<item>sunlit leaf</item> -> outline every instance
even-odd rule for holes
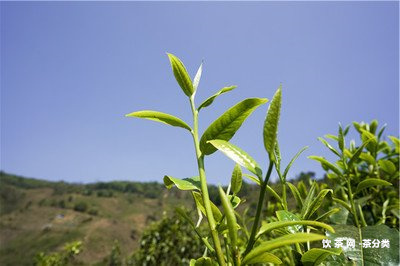
[[[331,170],[337,174],[337,175],[341,176],[342,174],[340,170],[334,165],[328,161],[324,158],[319,156],[310,156],[307,158],[312,159],[318,161],[321,163],[322,167],[326,167],[326,168]]]
[[[202,73],[202,69],[203,63],[201,63],[195,76],[193,80],[193,87],[195,93],[197,89],[201,78]]]
[[[303,152],[309,147],[307,146],[305,147],[304,147],[298,152],[297,153],[291,160],[285,169],[283,175],[285,181],[288,173],[288,172],[290,169],[292,165],[295,161],[301,154]]]
[[[355,193],[357,193],[363,190],[364,189],[375,186],[389,186],[393,185],[391,183],[381,179],[373,178],[369,178],[360,182],[358,185]]]
[[[321,240],[325,238],[325,236],[316,234],[308,233],[310,234],[304,233],[295,233],[297,234],[284,235],[286,236],[279,237],[269,241],[263,242],[247,254],[243,260],[243,264],[246,264],[254,258],[265,252],[284,246],[298,243],[302,243],[310,241],[316,241]]]
[[[227,156],[238,164],[244,167],[251,172],[256,175],[260,178],[262,178],[262,171],[260,167],[256,161],[249,155],[244,151],[238,147],[226,141],[218,139],[208,141],[208,143],[222,152]]]
[[[144,111],[139,111],[130,113],[125,116],[127,117],[131,117],[142,118],[159,122],[169,125],[184,128],[190,131],[191,131],[191,128],[185,122],[178,118],[169,114],[164,113],[156,111],[146,110],[142,110]]]
[[[197,207],[203,214],[203,215],[207,216],[206,213],[203,200],[202,197],[202,195],[198,192],[193,191],[192,194],[195,201]],[[222,214],[218,208],[214,203],[210,201],[211,205],[211,209],[215,220],[218,221],[222,219]]]
[[[189,178],[180,179],[165,175],[163,181],[164,181],[164,185],[169,189],[173,187],[175,185],[178,189],[183,190],[201,190],[200,180],[199,176],[197,176]]]
[[[265,148],[269,155],[271,159],[275,159],[274,152],[277,137],[278,125],[280,116],[281,102],[281,96],[282,98],[281,89],[281,85],[274,95],[268,109],[266,118],[264,124],[263,134],[264,144]]]
[[[234,106],[229,109],[211,124],[206,130],[203,134],[200,140],[200,148],[203,155],[209,155],[213,153],[217,150],[212,144],[208,143],[208,141],[217,139],[222,140],[229,141],[233,137],[236,132],[241,126],[248,116],[259,106],[267,102],[267,99],[255,98],[250,98],[240,102]]]
[[[232,173],[231,182],[231,189],[233,194],[235,195],[240,191],[242,184],[242,173],[241,168],[239,164],[236,164]]]
[[[233,207],[225,193],[221,187],[219,187],[219,193],[226,218],[229,232],[229,236],[231,245],[235,248],[237,244],[237,231],[236,218]]]
[[[203,108],[208,106],[212,104],[215,99],[222,94],[223,94],[232,90],[236,88],[238,86],[228,86],[230,87],[225,87],[220,90],[216,93],[208,98],[202,103],[200,105],[198,108],[198,111]]]
[[[271,253],[267,252],[266,252],[259,254],[259,255],[252,258],[247,261],[246,264],[250,264],[267,263],[278,264],[282,264],[282,261],[276,256]]]
[[[390,174],[394,174],[396,171],[396,167],[393,162],[392,162],[388,160],[379,160],[378,163],[381,169],[387,173]]]
[[[176,80],[181,88],[185,94],[189,97],[193,94],[195,90],[194,90],[192,82],[190,77],[184,65],[179,58],[172,54],[168,53],[167,54],[169,58],[172,69]]]
[[[315,266],[319,265],[324,262],[324,261],[328,256],[333,255],[340,255],[342,251],[340,248],[325,249],[317,248],[312,248],[303,254],[301,261],[302,262],[304,266]]]
[[[303,200],[301,196],[299,191],[296,186],[295,186],[289,182],[285,183],[287,184],[292,193],[293,197],[294,197],[299,208],[302,209],[303,207]]]

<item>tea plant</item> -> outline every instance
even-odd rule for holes
[[[300,155],[298,153],[281,175],[280,168],[280,154],[277,142],[277,134],[281,105],[281,86],[276,92],[269,106],[264,124],[263,134],[264,146],[268,156],[268,166],[265,176],[259,165],[250,155],[228,141],[232,138],[245,120],[255,109],[267,102],[265,98],[251,98],[243,100],[226,111],[207,128],[199,139],[198,123],[200,111],[213,103],[218,96],[234,89],[236,86],[225,87],[207,99],[196,107],[195,96],[201,78],[202,68],[202,63],[192,81],[183,63],[174,55],[168,54],[175,78],[184,93],[188,98],[192,114],[193,123],[192,127],[182,120],[172,115],[156,111],[143,110],[131,113],[126,116],[147,119],[186,129],[192,135],[198,168],[198,176],[180,179],[169,176],[164,176],[164,183],[169,188],[175,185],[178,189],[191,191],[199,213],[199,221],[195,224],[185,213],[181,214],[193,228],[205,246],[204,256],[196,260],[192,260],[191,264],[198,265],[225,264],[241,265],[261,263],[273,263],[278,264],[283,262],[273,252],[279,252],[279,248],[294,245],[299,254],[312,259],[312,254],[307,256],[305,252],[316,252],[320,255],[329,252],[337,254],[338,250],[332,251],[314,250],[310,248],[310,241],[315,241],[323,239],[324,235],[308,232],[317,228],[322,228],[334,232],[329,225],[316,221],[308,220],[321,205],[321,201],[329,190],[319,194],[316,199],[309,197],[304,203],[301,220],[287,211],[286,194],[286,176],[293,161]],[[223,209],[223,214],[209,198],[204,161],[205,157],[213,153],[218,149],[237,163],[234,169],[230,184],[226,191],[219,187],[219,193]],[[240,199],[237,195],[241,187],[242,177],[241,167],[245,168],[256,176],[247,176],[260,185],[259,197],[255,215],[249,232],[245,221],[235,210],[240,203]],[[267,191],[278,198],[285,211],[277,215],[278,220],[260,225],[261,217]],[[268,184],[274,165],[285,188],[281,198]],[[203,235],[195,229],[201,223],[203,215],[207,218],[209,235]],[[275,237],[270,233],[279,230],[289,232]],[[307,247],[303,248],[300,243],[307,243]],[[212,243],[208,242],[211,237]]]

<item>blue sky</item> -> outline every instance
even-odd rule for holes
[[[294,176],[301,171],[314,171],[321,177],[322,171],[318,164],[306,158],[309,155],[321,155],[332,158],[316,138],[328,133],[336,133],[339,121],[344,125],[356,121],[378,119],[381,125],[387,123],[387,135],[399,135],[399,7],[398,2],[144,2],[1,2],[1,169],[8,172],[45,179],[87,182],[119,179],[139,181],[161,181],[164,174],[182,178],[198,174],[191,136],[184,130],[148,121],[123,117],[127,113],[138,110],[152,109],[176,115],[191,124],[190,105],[174,79],[165,52],[174,53],[182,59],[192,76],[200,63],[204,59],[203,75],[197,95],[197,104],[226,85],[238,85],[237,89],[219,98],[200,115],[200,129],[203,130],[227,108],[247,97],[265,97],[270,99],[279,84],[283,84],[283,102],[279,136],[283,162],[287,162],[302,146],[311,146],[293,167],[290,175]],[[267,165],[267,155],[263,148],[262,130],[267,104],[256,110],[231,141],[246,150],[263,165]],[[218,152],[205,159],[209,182],[226,184],[230,178],[234,163]],[[347,141],[357,135],[351,133]]]

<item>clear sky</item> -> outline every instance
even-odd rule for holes
[[[152,109],[176,115],[191,124],[191,116],[189,103],[174,79],[166,54],[170,51],[182,59],[192,76],[200,63],[204,59],[203,75],[197,95],[197,104],[226,85],[238,85],[237,89],[219,98],[201,114],[200,129],[203,130],[227,108],[247,97],[265,97],[270,99],[279,84],[283,84],[283,102],[279,136],[283,162],[287,162],[299,149],[306,145],[311,146],[292,168],[291,177],[302,171],[315,171],[320,177],[323,172],[317,163],[305,158],[309,155],[321,155],[332,158],[316,137],[329,133],[336,133],[339,121],[344,125],[356,121],[378,119],[381,124],[388,124],[386,134],[399,135],[399,2],[391,2],[163,2],[1,2],[1,169],[8,172],[38,178],[84,182],[111,180],[160,181],[165,173],[180,178],[197,175],[197,171],[191,136],[184,130],[148,121],[123,117],[126,113],[146,109]],[[262,127],[268,104],[256,109],[231,141],[247,151],[265,167],[267,158],[262,139]],[[228,184],[234,163],[217,151],[206,159],[207,174],[211,183]]]

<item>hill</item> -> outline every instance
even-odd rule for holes
[[[179,201],[184,195],[176,190],[168,190],[158,183],[119,182],[99,183],[85,185],[60,182],[52,182],[36,179],[20,177],[0,172],[0,265],[32,265],[33,258],[39,252],[49,252],[58,250],[67,242],[77,240],[82,241],[84,246],[83,252],[78,256],[79,261],[85,264],[96,262],[101,263],[110,253],[115,239],[120,243],[122,255],[130,255],[138,246],[138,241],[144,228],[150,223],[160,218],[163,212],[168,212],[174,207],[187,201]]]

